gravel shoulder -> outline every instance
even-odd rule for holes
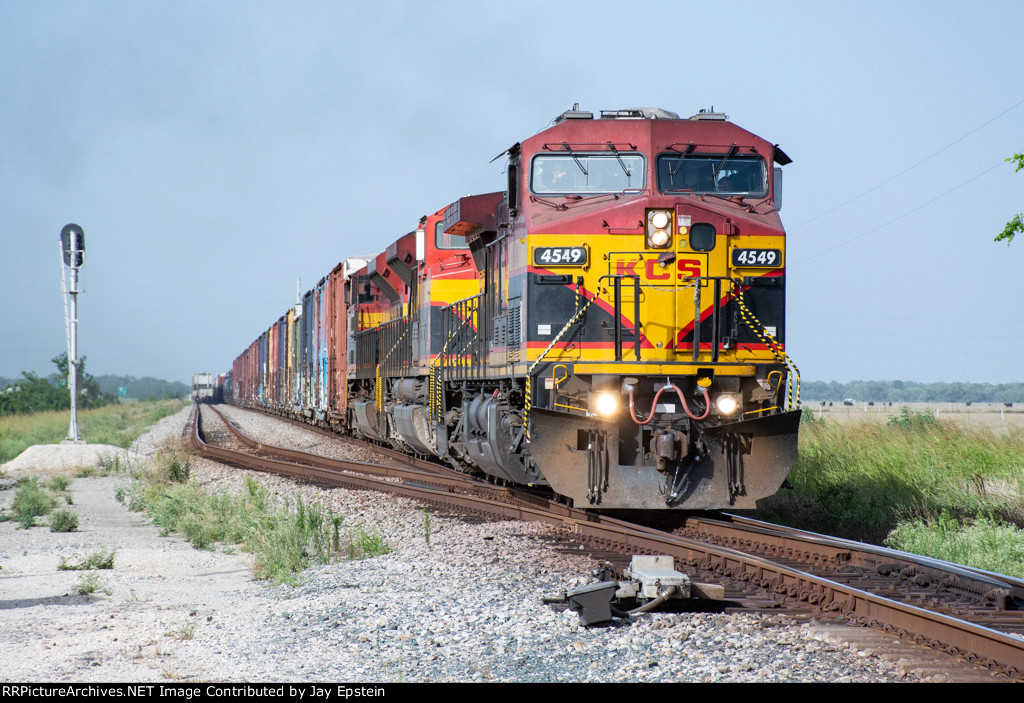
[[[130,512],[113,497],[130,482],[126,476],[74,479],[70,489],[81,524],[75,533],[51,533],[46,526],[24,530],[14,521],[0,522],[0,681],[53,682],[146,681],[351,682],[502,681],[510,682],[749,681],[834,681],[889,682],[945,679],[898,654],[879,656],[842,642],[832,626],[794,625],[782,617],[744,614],[653,614],[603,627],[580,628],[576,614],[551,610],[541,599],[585,583],[594,563],[585,555],[568,553],[545,541],[549,527],[512,521],[472,523],[431,511],[429,540],[422,505],[376,493],[319,488],[252,473],[273,495],[319,502],[344,516],[345,525],[379,529],[394,551],[381,557],[333,564],[305,572],[300,586],[270,586],[251,580],[251,557],[227,547],[197,552],[179,536],[164,536],[141,514]],[[72,564],[99,550],[116,550],[114,569],[97,572],[101,587],[89,596],[75,591],[86,572],[57,570],[62,557]],[[189,413],[186,409],[156,425],[129,453],[129,461],[148,463],[166,438],[179,435]],[[238,490],[245,472],[199,459],[193,462],[192,479],[210,490]],[[273,430],[294,435],[266,439],[280,444],[322,441],[298,427]],[[230,408],[242,428],[262,431],[274,421]],[[0,509],[9,507],[14,490],[0,490]],[[40,465],[38,473],[56,470]]]

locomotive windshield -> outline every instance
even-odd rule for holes
[[[767,195],[767,178],[764,160],[756,156],[725,157],[717,155],[662,154],[657,159],[657,175],[659,191],[669,193],[686,191],[727,196],[760,197]]]
[[[631,190],[642,190],[645,186],[645,161],[643,155],[626,153],[598,154],[567,153],[562,154],[538,156],[533,159],[531,177],[531,191],[537,194],[582,194],[615,193]]]

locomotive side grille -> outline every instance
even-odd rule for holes
[[[506,342],[507,346],[506,355],[507,361],[512,362],[519,361],[520,357],[520,343],[522,335],[521,326],[520,305],[518,304],[510,307],[507,316],[507,327]]]
[[[507,342],[508,330],[508,320],[507,315],[502,315],[494,318],[494,328],[492,338],[493,344],[497,346],[503,345]]]

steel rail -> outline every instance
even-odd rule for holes
[[[451,490],[469,490],[497,501],[512,502],[537,506],[549,511],[551,503],[547,498],[488,483],[451,468],[417,459],[403,467],[341,459],[303,451],[290,449],[260,442],[248,436],[232,421],[216,408],[211,406],[211,410],[221,419],[234,437],[253,450],[291,462],[335,470],[383,476],[426,485],[435,485]],[[368,448],[362,443],[354,440],[353,445]],[[400,459],[412,459],[395,451]],[[374,445],[367,445],[375,450],[380,449]]]
[[[940,572],[975,581],[988,587],[1005,589],[1007,594],[1018,601],[1018,607],[1024,607],[1024,580],[977,568],[879,546],[821,534],[787,526],[782,526],[753,519],[748,517],[724,513],[728,521],[724,522],[710,519],[698,518],[698,522],[710,525],[736,525],[745,532],[754,531],[764,534],[774,534],[783,538],[820,546],[845,548],[849,551],[872,555],[891,561],[902,561],[909,565],[920,566]]]
[[[244,445],[255,451],[291,462],[341,471],[357,472],[388,477],[412,480],[432,481],[450,488],[460,487],[464,484],[455,477],[436,472],[415,468],[394,466],[336,458],[299,450],[290,449],[260,442],[246,434],[228,418],[215,408],[209,408],[221,419],[234,437]]]
[[[536,521],[559,525],[565,521],[565,517],[537,507],[500,501],[489,498],[453,492],[451,487],[429,485],[425,482],[434,478],[431,474],[412,469],[387,467],[359,462],[342,462],[357,465],[356,469],[321,468],[314,465],[252,455],[212,445],[204,440],[200,424],[200,412],[194,416],[191,438],[193,446],[206,456],[227,463],[285,475],[303,480],[331,484],[359,490],[374,490],[392,493],[419,500],[449,505],[502,518]],[[367,476],[348,472],[355,471],[374,471],[377,475]],[[306,453],[307,461],[325,458]]]
[[[750,555],[727,547],[716,547],[690,538],[651,531],[637,537],[635,526],[604,516],[599,525],[581,526],[580,532],[601,538],[604,530],[616,529],[627,546],[649,550],[653,553],[669,553],[683,562],[752,582],[769,591],[815,605],[822,611],[842,614],[872,626],[900,630],[915,640],[987,665],[1015,678],[1024,677],[1024,639],[951,616],[926,610],[917,606],[895,601],[767,559]]]
[[[230,403],[224,403],[240,409],[264,415],[269,415],[280,421],[290,424],[352,446],[371,449],[376,452],[389,457],[392,460],[411,468],[418,468],[429,471],[435,470],[450,471],[460,474],[451,468],[429,459],[404,453],[388,447],[341,434],[336,431],[317,424],[313,424],[288,415],[279,414],[262,408]],[[222,415],[216,407],[211,405],[210,408]]]
[[[1024,679],[1024,640],[996,630],[909,604],[895,601],[761,557],[686,537],[658,531],[604,515],[588,512],[547,501],[556,513],[536,507],[453,493],[453,489],[416,485],[423,480],[422,476],[406,478],[413,484],[345,473],[261,457],[254,457],[208,445],[201,438],[197,412],[192,440],[204,453],[229,463],[245,465],[254,464],[292,476],[360,489],[383,490],[419,500],[450,505],[502,518],[538,521],[566,528],[576,536],[625,550],[671,555],[681,564],[685,564],[751,583],[770,593],[814,605],[822,612],[840,614],[864,624],[896,632],[920,642],[986,665],[1014,678]],[[829,539],[816,534],[823,547]],[[378,465],[355,462],[361,466],[383,468]],[[842,544],[834,549],[849,548]]]

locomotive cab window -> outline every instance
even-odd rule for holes
[[[535,156],[531,168],[531,191],[536,194],[581,194],[617,193],[629,190],[641,190],[645,187],[646,173],[645,159],[642,155],[625,153],[615,154],[581,154],[576,153]]]
[[[767,195],[767,174],[764,160],[756,156],[744,156],[726,157],[722,155],[680,154],[661,154],[657,159],[657,175],[659,192],[665,193],[688,192],[726,196],[763,197]]]
[[[438,249],[464,249],[468,248],[465,236],[461,235],[444,233],[443,220],[437,222],[435,228],[435,247]]]

